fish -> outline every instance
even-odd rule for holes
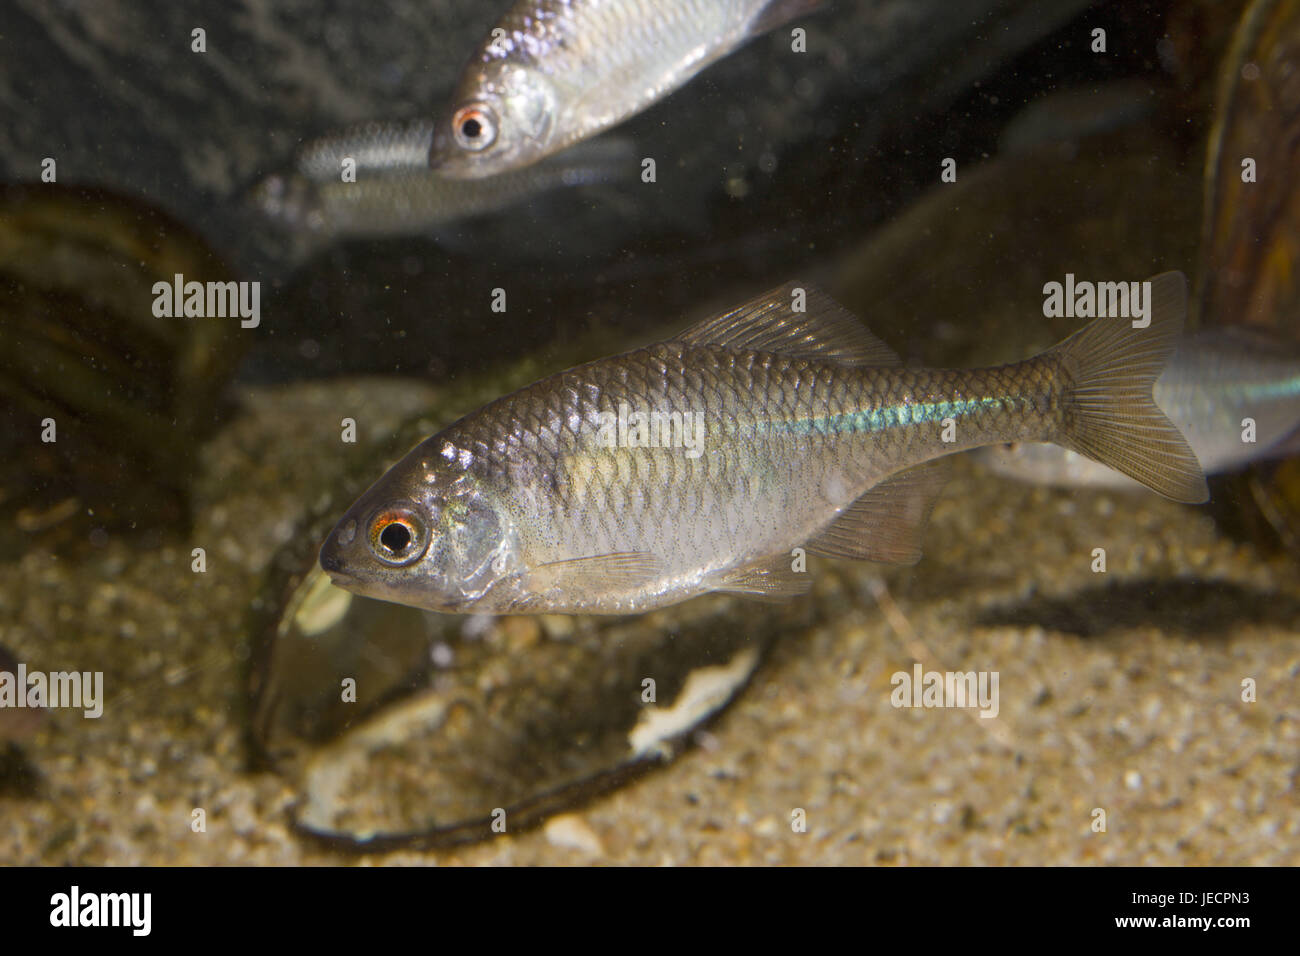
[[[1197,504],[1209,498],[1204,476],[1183,437],[1152,401],[1152,388],[1180,335],[1188,296],[1183,274],[1167,273],[1150,280],[1150,325],[1135,329],[1129,320],[1102,318],[1035,358],[988,369],[908,369],[849,312],[814,287],[790,282],[662,342],[559,372],[492,402],[420,443],[384,474],[347,510],[322,544],[318,563],[338,586],[364,596],[450,613],[638,613],[718,590],[779,602],[809,589],[806,554],[903,563],[919,561],[921,532],[948,471],[942,460],[959,451],[1015,440],[1050,440],[1105,462],[1173,500]]]
[[[427,165],[427,156],[433,137],[433,125],[425,116],[405,119],[366,121],[326,133],[306,142],[294,152],[293,168],[309,181],[320,183],[338,181],[344,159],[352,159],[359,171],[373,172],[415,169]]]
[[[427,158],[434,131],[429,120],[366,123],[332,133],[307,143],[298,151],[290,169],[265,176],[249,191],[247,203],[261,216],[277,225],[309,251],[343,238],[379,238],[430,233],[439,227],[475,216],[501,211],[544,192],[568,187],[609,184],[632,179],[639,170],[633,145],[626,139],[604,138],[579,146],[526,169],[475,181],[450,180],[428,168]],[[355,181],[342,181],[342,162],[349,157],[355,164]]]
[[[651,106],[751,39],[821,6],[824,0],[518,0],[495,26],[460,76],[449,106],[439,120],[427,162],[448,177],[473,179],[523,167],[619,123]]]
[[[1234,472],[1256,462],[1285,457],[1300,452],[1300,351],[1273,335],[1241,329],[1206,329],[1183,340],[1153,387],[1154,401],[1186,438],[1207,476]],[[1028,483],[1055,486],[1139,490],[1142,486],[1125,475],[1070,450],[1047,444],[1018,443],[976,450],[975,455],[995,473]]]
[[[1028,152],[1044,146],[1073,147],[1081,140],[1091,136],[1109,133],[1133,124],[1149,115],[1156,106],[1156,90],[1145,80],[1129,78],[1096,85],[1051,92],[1032,101],[1009,121],[999,136],[998,151],[1003,155]]]

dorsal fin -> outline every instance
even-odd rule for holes
[[[718,316],[703,321],[679,334],[673,340],[697,346],[710,345],[735,349],[776,353],[793,358],[805,358],[851,366],[895,366],[902,363],[891,348],[871,334],[855,316],[816,287],[796,281],[790,281]],[[806,311],[794,312],[795,295],[801,290]]]
[[[816,13],[826,0],[768,0],[768,2],[758,13],[747,29],[747,36],[757,36],[781,26],[800,16]]]

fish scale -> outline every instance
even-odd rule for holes
[[[607,552],[641,551],[658,545],[654,529],[634,520],[643,516],[653,522],[671,515],[682,495],[708,503],[723,501],[734,485],[737,500],[752,505],[755,491],[771,496],[768,513],[799,511],[796,473],[815,482],[839,478],[848,490],[846,504],[883,477],[908,464],[1024,434],[1052,435],[1060,405],[1055,393],[1062,372],[1045,359],[994,369],[951,372],[868,369],[850,377],[837,367],[757,353],[733,353],[668,344],[625,356],[611,376],[593,368],[599,387],[580,397],[571,390],[553,390],[546,384],[489,408],[464,431],[449,429],[446,440],[474,450],[478,475],[487,482],[509,472],[519,481],[519,459],[513,446],[494,441],[491,436],[542,429],[525,469],[553,481],[555,507],[543,515],[516,514],[522,526],[572,526],[574,541],[584,540]],[[615,411],[621,403],[646,410],[692,407],[704,416],[720,449],[692,461],[675,449],[628,449],[639,471],[597,470],[595,487],[580,478],[591,459],[607,452],[597,444],[600,413]],[[755,532],[764,522],[751,512],[749,523],[715,544],[711,551],[733,553],[743,545],[760,553],[775,541]],[[952,417],[960,440],[949,445],[941,441],[942,419]],[[819,524],[820,510],[802,523],[811,533]],[[574,417],[584,425],[577,433],[567,425]]]
[[[717,589],[773,599],[806,590],[809,578],[792,563],[793,550],[874,560],[915,561],[923,525],[943,482],[936,460],[967,449],[1014,440],[1053,441],[1105,461],[1173,498],[1193,502],[1206,498],[1204,479],[1188,446],[1152,401],[1151,388],[1173,348],[1187,300],[1181,274],[1152,279],[1150,327],[1134,330],[1125,319],[1101,319],[1041,356],[987,369],[907,369],[848,314],[818,292],[790,283],[670,340],[560,372],[491,403],[422,443],[375,484],[348,512],[322,547],[321,564],[341,585],[365,594],[446,611],[628,613],[658,607]],[[702,445],[692,433],[669,433],[667,443],[633,429],[633,414],[671,413],[705,424]],[[807,312],[792,309],[796,293],[808,294]]]

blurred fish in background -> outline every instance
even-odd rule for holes
[[[999,136],[998,149],[1000,154],[1028,152],[1045,145],[1053,145],[1062,155],[1076,155],[1080,140],[1128,126],[1152,113],[1158,103],[1157,91],[1149,80],[1128,78],[1106,83],[1058,91],[1033,101],[1008,123]]]
[[[420,235],[434,237],[438,227],[509,208],[546,191],[634,180],[638,157],[627,139],[604,139],[582,144],[528,168],[478,180],[456,181],[428,168],[427,154],[434,133],[428,120],[369,122],[321,136],[300,147],[288,171],[273,173],[257,183],[246,198],[253,208],[279,228],[279,236],[287,245],[289,261],[299,262],[334,241],[351,238],[383,238]]]

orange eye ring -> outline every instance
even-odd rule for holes
[[[470,104],[456,111],[452,119],[452,132],[458,147],[475,153],[491,147],[497,138],[498,126],[493,110],[482,104]]]
[[[371,519],[368,525],[368,538],[370,550],[377,560],[390,566],[398,567],[412,564],[423,556],[429,545],[429,531],[426,523],[418,513],[404,506],[392,506],[380,510]]]

